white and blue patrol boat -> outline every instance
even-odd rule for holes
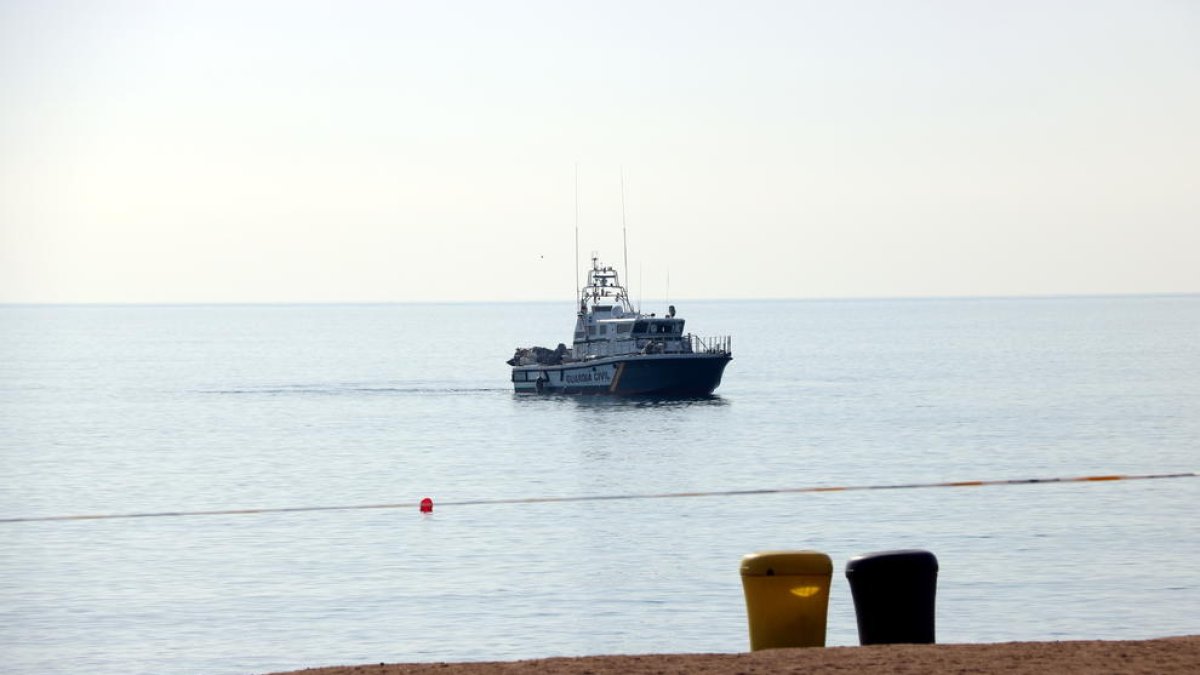
[[[704,338],[684,332],[684,319],[677,318],[673,304],[665,316],[647,315],[634,309],[616,271],[593,257],[592,266],[581,294],[572,348],[561,344],[554,350],[541,347],[518,348],[510,361],[514,392],[534,394],[585,394],[688,397],[710,395],[720,385],[724,369],[732,358],[730,336]]]

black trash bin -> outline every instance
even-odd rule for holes
[[[851,590],[856,612],[859,637],[861,645],[904,643],[935,643],[935,601],[938,565],[936,557],[931,552],[920,550],[898,550],[872,553],[855,557],[848,562],[845,571]]]

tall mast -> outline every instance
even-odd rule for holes
[[[579,243],[579,212],[578,189],[578,161],[575,165],[575,268],[574,287],[575,303],[578,308],[581,298],[581,288],[579,282],[579,261],[578,257]]]
[[[621,202],[622,214],[623,246],[624,258],[624,277],[628,279],[629,270],[628,265],[627,242],[627,233],[625,215],[625,201],[624,194],[623,171],[623,167],[620,167],[620,174]]]

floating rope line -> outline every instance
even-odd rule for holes
[[[1166,479],[1200,477],[1200,471],[1163,474],[1113,475],[960,481],[945,482],[779,488],[709,491],[518,498],[480,499],[438,502],[439,507],[456,506],[535,504],[602,501],[760,495],[773,494],[821,493],[851,491],[973,487],[1015,485]],[[0,523],[130,519],[139,518],[238,515],[331,511],[398,509],[419,508],[419,502],[360,505],[282,507],[133,513],[16,517],[0,518]]]

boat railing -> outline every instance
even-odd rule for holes
[[[685,335],[689,349],[693,353],[718,354],[723,354],[727,355],[731,354],[731,336],[723,336],[703,337],[692,334]]]

